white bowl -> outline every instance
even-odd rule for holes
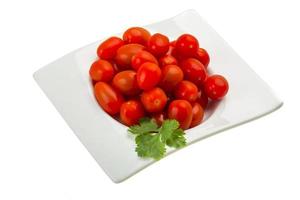
[[[110,178],[115,182],[120,182],[136,173],[155,161],[151,159],[142,159],[138,157],[135,151],[135,145],[134,138],[127,133],[127,127],[114,120],[99,107],[94,97],[91,84],[88,73],[91,63],[97,59],[96,51],[99,41],[77,50],[57,60],[34,73],[34,77],[36,81],[83,144]],[[170,19],[146,26],[152,33],[159,32],[166,34],[171,38],[175,38],[184,33],[190,33],[196,36],[199,40],[201,46],[208,50],[212,59],[209,68],[211,72],[224,75],[228,80],[230,85],[230,89],[226,97],[215,106],[214,112],[211,112],[202,124],[186,131],[187,145],[219,132],[258,118],[278,109],[282,104],[270,88],[233,50],[195,11],[189,10]],[[173,150],[168,149],[167,154],[170,154]]]

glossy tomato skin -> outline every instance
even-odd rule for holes
[[[140,91],[140,90],[137,83],[136,72],[132,70],[124,70],[126,71],[122,71],[116,74],[113,79],[112,84],[115,88],[119,90],[122,94],[127,95],[137,95]]]
[[[96,82],[101,81],[107,82],[111,80],[113,77],[115,72],[113,67],[110,62],[101,59],[96,61],[91,65],[91,67],[89,71],[90,76],[92,80]]]
[[[123,124],[130,126],[137,124],[141,118],[145,116],[144,109],[140,101],[134,100],[130,100],[126,102],[125,102],[121,105],[120,112],[120,118]]]
[[[176,65],[165,65],[167,66],[163,66],[161,70],[162,70],[162,74],[160,83],[161,89],[162,87],[165,91],[170,92],[175,89],[176,85],[182,81],[184,76],[182,71],[180,67]]]
[[[190,127],[190,128],[194,127],[198,125],[202,122],[204,115],[204,111],[202,107],[199,103],[195,102],[194,104],[193,102],[192,109],[192,121]]]
[[[131,64],[132,68],[136,70],[138,70],[138,69],[142,64],[146,62],[150,62],[153,63],[158,64],[158,62],[156,58],[150,53],[148,51],[142,50],[132,57]]]
[[[98,102],[105,112],[106,111],[108,114],[113,115],[119,113],[120,109],[121,106],[124,101],[124,100],[121,94],[116,90],[106,83],[104,82],[97,82],[94,87],[94,90],[95,96]]]
[[[190,58],[183,60],[181,63],[181,67],[184,73],[186,79],[194,83],[199,87],[201,87],[207,77],[207,73],[205,68],[203,64],[201,62],[194,58]]]
[[[158,66],[157,64],[146,62],[140,66],[137,72],[137,81],[139,88],[143,89],[144,90],[149,90],[153,88],[159,83],[161,76],[161,70]]]
[[[164,56],[159,59],[160,68],[161,67],[168,65],[178,65],[178,63],[175,57],[174,57],[170,55],[166,55]]]
[[[121,39],[117,37],[111,37],[109,38],[100,44],[97,50],[97,54],[99,58],[103,59],[110,60],[114,58],[118,49],[123,45],[124,45],[124,41]]]
[[[190,127],[192,120],[192,115],[193,117],[192,111],[192,107],[190,103],[188,101],[184,100],[175,100],[171,102],[168,108],[168,118],[172,119],[176,119],[180,124],[180,127],[183,129],[187,129]]]
[[[152,117],[156,122],[160,127],[162,125],[163,121],[167,119],[167,114],[164,112],[157,112],[159,113],[154,113],[153,112]]]
[[[151,35],[147,30],[141,27],[131,27],[125,31],[123,35],[123,39],[125,43],[137,43],[143,45],[147,45],[147,43]]]
[[[199,103],[203,109],[207,108],[208,102],[208,98],[206,94],[205,93],[204,91],[203,93],[201,89],[201,93],[200,91],[197,101]]]
[[[195,58],[201,62],[205,67],[206,68],[207,68],[210,62],[210,57],[206,50],[202,48],[199,48],[196,53],[194,57]]]
[[[209,77],[208,77],[204,84],[204,89],[205,93],[210,99],[215,100],[219,100],[221,99],[227,94],[229,87],[227,80],[222,76],[220,75],[213,75]]]
[[[144,107],[148,112],[153,113],[161,112],[164,108],[167,102],[167,97],[164,91],[160,88],[157,87],[150,90],[146,91],[143,92],[141,96],[141,100]]]
[[[157,33],[153,35],[152,35],[149,40],[148,43],[148,49],[151,53],[157,57],[160,57],[164,55],[168,52],[169,48],[169,41],[168,37],[162,34],[158,33]]]
[[[181,81],[177,86],[175,92],[176,99],[181,99],[186,100],[190,102],[195,102],[198,97],[198,90],[197,86],[193,83],[189,81],[183,80],[185,81]]]
[[[131,67],[131,61],[132,57],[140,51],[144,49],[145,48],[143,45],[137,44],[127,44],[122,46],[117,50],[117,52],[115,57],[115,61],[118,66],[119,69],[121,70],[130,69]]]
[[[190,57],[194,56],[199,48],[199,44],[197,39],[193,36],[189,34],[182,34],[176,41],[176,51],[180,54],[186,57]]]

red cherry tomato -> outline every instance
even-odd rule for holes
[[[161,76],[161,69],[156,64],[148,62],[146,62],[140,66],[137,72],[137,82],[139,87],[144,90],[148,90],[153,88],[159,83]]]
[[[209,55],[205,49],[201,48],[199,48],[196,53],[194,57],[195,58],[201,62],[205,67],[206,68],[208,67],[210,60],[210,59]]]
[[[130,69],[131,67],[131,61],[132,57],[140,51],[144,49],[145,47],[139,44],[128,44],[120,47],[117,51],[115,58],[116,63],[118,66],[120,70]]]
[[[181,81],[177,86],[175,91],[175,95],[177,99],[181,99],[186,100],[190,102],[195,102],[198,96],[198,90],[197,86],[193,83],[189,81],[183,80],[185,81]]]
[[[193,36],[189,34],[182,34],[176,41],[176,51],[180,54],[184,56],[191,57],[195,55],[199,47],[199,44],[197,39]]]
[[[196,102],[192,105],[192,115],[193,113],[192,121],[190,127],[194,127],[198,125],[202,122],[204,115],[204,111],[200,104]]]
[[[167,36],[157,33],[153,35],[152,35],[149,40],[148,43],[148,50],[154,55],[158,57],[160,57],[164,55],[168,52],[169,48],[169,40]]]
[[[97,60],[92,64],[90,69],[89,72],[90,76],[92,80],[97,82],[98,81],[102,81],[107,82],[111,80],[113,78],[114,74],[114,69],[110,62],[109,62],[105,60]]]
[[[109,38],[100,44],[97,50],[97,53],[99,58],[104,59],[110,60],[114,58],[118,49],[124,44],[124,41],[121,39],[117,37],[111,37]]]
[[[170,46],[175,47],[176,47],[176,40],[174,40],[170,42]]]
[[[138,123],[140,118],[144,117],[144,110],[142,105],[139,101],[135,100],[130,100],[126,102],[125,102],[121,105],[120,112],[120,118],[123,123],[128,126],[130,126],[134,125]]]
[[[227,80],[222,76],[220,75],[213,75],[209,77],[208,77],[204,84],[204,90],[206,94],[210,99],[214,100],[218,100],[222,98],[227,94],[229,87]]]
[[[122,93],[126,95],[137,95],[140,91],[139,87],[138,86],[136,76],[136,72],[131,70],[126,70],[116,74],[113,79],[112,85]]]
[[[116,90],[111,87],[111,86],[104,82],[99,82],[95,84],[94,89],[95,96],[98,102],[103,109],[108,113],[112,115],[119,113],[121,105],[123,102],[124,101],[122,95]]]
[[[204,92],[199,92],[200,95],[199,96],[197,100],[197,101],[201,106],[204,110],[207,106],[208,104],[208,98]]]
[[[187,58],[189,59],[186,59],[181,62],[181,67],[184,73],[185,77],[185,78],[194,83],[198,86],[200,87],[203,83],[205,80],[207,76],[206,70],[202,63],[196,59],[192,58]]]
[[[138,69],[143,63],[147,62],[151,62],[157,64],[158,64],[158,62],[156,58],[150,53],[146,51],[142,50],[132,57],[131,64],[132,68],[136,70],[138,70]]]
[[[164,108],[167,102],[167,97],[164,91],[161,89],[157,87],[150,90],[142,92],[141,99],[142,103],[147,111],[151,113],[158,112],[162,111]]]
[[[151,35],[147,30],[141,27],[131,27],[125,31],[123,35],[123,39],[125,42],[126,43],[136,43],[144,45],[146,45]]]
[[[181,68],[176,65],[167,65],[162,67],[162,74],[161,78],[160,85],[165,91],[170,92],[175,89],[176,85],[183,80],[183,76],[184,76],[182,71]]]
[[[175,100],[171,102],[168,108],[168,118],[173,119],[175,119],[180,123],[180,127],[183,129],[187,129],[190,127],[192,119],[193,114],[192,113],[192,108],[191,104],[188,101],[184,100]]]
[[[159,126],[162,125],[163,121],[167,119],[167,116],[165,112],[160,112],[158,113],[154,113],[152,116],[152,117],[156,122]]]
[[[160,68],[161,67],[168,65],[176,65],[178,64],[176,58],[170,55],[166,55],[162,57],[159,59]]]

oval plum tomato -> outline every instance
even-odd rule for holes
[[[227,80],[222,76],[220,75],[213,75],[209,77],[208,77],[204,84],[204,90],[206,94],[210,99],[214,100],[218,100],[222,98],[227,94],[229,87]]]
[[[97,50],[97,54],[99,58],[104,59],[110,60],[114,58],[118,49],[123,45],[124,45],[124,41],[121,39],[117,37],[111,37],[109,38],[100,44]]]
[[[143,63],[147,62],[151,62],[157,64],[158,64],[158,62],[156,58],[150,53],[146,51],[142,50],[132,57],[131,64],[132,68],[136,70],[138,70],[138,69]]]
[[[187,57],[191,57],[195,55],[199,47],[199,44],[197,39],[193,36],[189,34],[182,34],[176,41],[176,51],[180,54]]]
[[[176,58],[170,55],[166,55],[162,57],[159,59],[160,68],[161,67],[168,65],[176,65],[178,64]]]
[[[180,127],[183,129],[187,129],[190,127],[192,120],[193,115],[192,112],[192,107],[190,103],[188,101],[184,100],[175,100],[171,102],[168,108],[168,118],[172,119],[176,119],[180,124]]]
[[[157,112],[159,113],[154,113],[152,116],[152,117],[156,122],[159,126],[162,125],[163,121],[167,119],[167,116],[165,112]]]
[[[154,55],[158,57],[160,57],[164,55],[168,52],[169,48],[169,41],[168,37],[159,33],[155,33],[157,34],[152,35],[149,40],[148,43],[148,50]]]
[[[207,75],[207,74],[206,70],[204,66],[201,62],[194,58],[190,58],[183,60],[181,63],[181,67],[184,73],[186,79],[194,83],[199,87],[201,86],[206,79]]]
[[[142,105],[139,101],[135,100],[130,100],[126,102],[125,102],[121,105],[120,112],[120,118],[123,123],[128,126],[130,126],[134,125],[138,123],[140,118],[144,117],[144,110]]]
[[[207,106],[208,104],[208,99],[207,95],[203,92],[201,92],[200,94],[199,92],[199,96],[197,100],[197,101],[201,106],[204,110]]]
[[[153,88],[159,83],[161,76],[161,70],[158,66],[157,64],[146,62],[140,66],[137,72],[137,81],[139,88],[143,89],[144,90],[148,90]]]
[[[105,60],[100,60],[102,59],[95,61],[91,66],[89,72],[90,76],[92,80],[97,82],[98,81],[102,81],[106,82],[110,81],[113,77],[115,72],[114,73],[114,69],[110,62],[109,62]]]
[[[185,81],[181,81],[177,86],[175,91],[175,95],[177,99],[181,99],[186,100],[190,102],[195,102],[198,96],[198,90],[197,86],[193,83],[189,81],[183,80]]]
[[[118,66],[120,70],[130,69],[131,67],[131,61],[132,57],[140,51],[144,49],[145,47],[139,44],[128,44],[120,47],[117,51],[115,58],[116,63]]]
[[[184,76],[182,71],[181,68],[176,65],[167,65],[162,67],[162,74],[161,78],[160,85],[165,91],[170,92],[175,89],[176,85],[183,80],[183,76]]]
[[[195,58],[201,62],[205,67],[206,68],[207,68],[210,61],[210,59],[209,55],[205,49],[201,48],[199,48],[196,53],[194,57]]]
[[[141,27],[131,27],[125,31],[123,35],[123,39],[125,43],[137,43],[139,44],[146,45],[148,41],[151,36],[151,34],[145,29]]]
[[[195,102],[192,106],[192,116],[193,114],[192,121],[190,127],[194,127],[198,125],[202,122],[204,115],[204,111],[202,107],[199,103]]]
[[[122,93],[126,95],[134,95],[138,94],[140,90],[138,86],[136,76],[136,72],[132,70],[126,70],[118,73],[114,76],[112,83],[112,85]]]
[[[144,107],[148,112],[152,113],[159,112],[163,110],[167,102],[167,97],[164,91],[161,89],[157,87],[150,90],[146,91],[143,92],[141,96],[141,100]]]
[[[106,83],[104,82],[99,82],[95,84],[94,89],[95,96],[98,102],[103,109],[108,113],[112,115],[119,113],[120,109],[121,106],[124,100],[121,94],[116,90]]]

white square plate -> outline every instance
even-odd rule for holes
[[[136,173],[155,161],[151,159],[142,159],[138,157],[135,151],[135,145],[134,138],[127,133],[127,127],[114,120],[101,109],[94,98],[92,87],[88,73],[91,63],[97,58],[96,51],[99,41],[72,52],[37,71],[34,75],[36,81],[83,144],[110,178],[115,182],[120,182]],[[186,131],[187,145],[224,130],[252,120],[269,113],[279,108],[283,104],[274,94],[270,88],[234,51],[195,11],[189,10],[170,19],[146,26],[152,33],[156,32],[160,32],[167,35],[171,38],[175,38],[184,33],[190,33],[196,36],[199,40],[201,46],[207,49],[211,56],[210,71],[224,75],[228,79],[230,86],[230,90],[225,99],[218,103],[215,107],[213,113],[208,113],[204,122],[200,125]],[[175,150],[168,150],[168,154]]]

